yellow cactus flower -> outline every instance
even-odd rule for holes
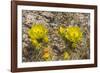
[[[47,35],[48,31],[44,25],[42,24],[33,24],[31,28],[31,29],[28,30],[28,33],[30,37],[31,41],[34,46],[39,47],[41,42],[42,39],[42,42],[46,42],[47,43],[48,42],[48,38]]]
[[[43,41],[47,43],[49,40],[47,36],[46,35],[43,39]]]
[[[28,32],[30,37],[33,39],[33,38],[37,39],[45,37],[47,34],[47,29],[42,25],[44,24],[33,24],[32,28],[31,29],[30,28]]]
[[[44,48],[43,51],[43,53],[47,53],[51,51],[50,50],[49,48]]]
[[[47,48],[49,47],[43,49],[43,53],[42,58],[46,61],[47,61],[51,60],[52,56],[51,52],[51,48]]]
[[[36,40],[31,40],[33,45],[36,47],[37,47],[37,49],[42,45]]]
[[[82,36],[82,33],[79,27],[77,26],[69,26],[71,27],[67,27],[65,34],[65,37],[70,41],[74,43],[75,43],[81,40]]]
[[[82,33],[79,27],[77,26],[70,26],[68,27],[60,27],[59,29],[60,35],[64,38],[65,38],[71,42],[72,42],[72,47],[75,48],[77,44],[77,42],[81,41],[82,37]]]
[[[70,57],[69,53],[68,52],[64,52],[63,55],[64,60],[71,58]]]
[[[47,61],[48,60],[50,59],[50,53],[48,52],[46,53],[44,53],[42,57],[43,59]]]

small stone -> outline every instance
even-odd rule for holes
[[[25,62],[26,62],[26,58],[24,57],[22,57],[22,61]]]
[[[24,56],[28,57],[26,56],[28,56],[28,52],[26,48],[24,48],[23,51]]]
[[[51,17],[51,19],[54,15],[50,12],[43,12],[42,15],[47,17]]]
[[[23,43],[23,48],[28,46],[28,44],[24,42]]]
[[[23,39],[27,39],[28,37],[28,35],[27,34],[23,34]]]

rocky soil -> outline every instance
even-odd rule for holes
[[[39,61],[43,61],[42,57],[41,59],[42,54],[42,50],[38,51],[34,50],[35,47],[32,44],[30,40],[30,38],[28,34],[28,29],[30,29],[31,28],[33,23],[41,23],[46,26],[47,29],[48,27],[49,32],[48,36],[49,36],[50,43],[44,45],[45,47],[48,46],[51,48],[52,52],[52,57],[53,55],[52,61],[54,61],[63,60],[62,55],[62,54],[64,51],[68,51],[68,52],[70,56],[71,57],[67,60],[72,60],[89,59],[90,57],[90,29],[90,15],[87,13],[79,13],[63,12],[49,12],[45,11],[23,10],[22,13],[22,34],[23,32],[22,37],[22,50],[23,54],[22,52],[23,57],[22,61],[25,62]],[[74,49],[71,48],[68,43],[65,43],[65,42],[60,36],[57,32],[59,26],[79,26],[83,32],[83,36],[82,41],[78,43],[76,48]]]

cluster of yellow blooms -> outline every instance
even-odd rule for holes
[[[79,42],[82,38],[82,33],[79,27],[77,26],[70,26],[68,27],[60,27],[59,29],[60,35],[67,39],[68,40],[73,43],[72,46],[75,47],[77,42]]]
[[[31,27],[31,29],[28,30],[28,34],[29,34],[32,43],[35,47],[40,47],[41,46],[41,41],[47,43],[49,40],[47,35],[48,34],[48,30],[46,29],[46,27],[43,26],[43,24],[33,24],[33,26]],[[42,40],[40,41],[40,40]]]

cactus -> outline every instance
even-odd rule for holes
[[[69,40],[74,43],[76,43],[81,40],[82,36],[82,33],[79,27],[77,26],[70,26],[72,27],[67,27],[65,34],[65,37]]]
[[[63,53],[63,56],[64,60],[68,60],[70,57],[69,53],[66,51]]]
[[[79,27],[77,26],[71,26],[67,27],[60,27],[59,30],[60,35],[64,38],[70,41],[71,43],[72,41],[72,47],[76,47],[77,42],[81,41],[82,37],[82,33]]]
[[[28,30],[28,33],[32,43],[35,47],[40,47],[41,45],[41,43],[48,43],[49,39],[48,41],[48,31],[44,25],[42,24],[33,24],[31,28],[31,29]]]

